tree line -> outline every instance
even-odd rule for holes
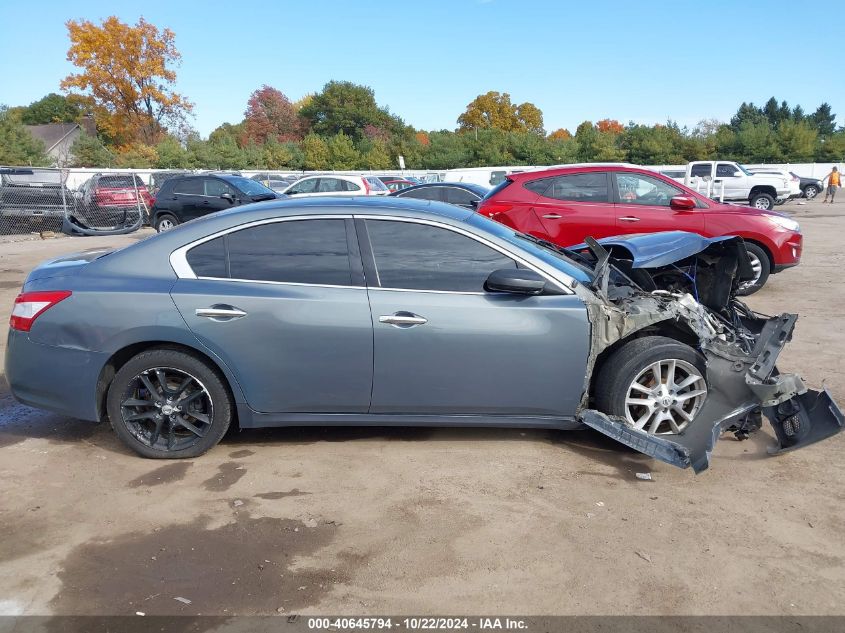
[[[410,169],[436,169],[496,165],[539,165],[578,162],[625,161],[640,164],[681,164],[693,160],[716,158],[750,162],[837,162],[845,157],[845,128],[837,128],[831,106],[825,102],[810,113],[773,97],[762,106],[743,102],[729,122],[705,119],[690,129],[673,122],[649,125],[608,120],[582,122],[573,133],[563,128],[547,133],[540,108],[531,103],[513,103],[509,94],[491,91],[474,99],[457,118],[455,130],[420,131],[378,103],[371,88],[346,81],[330,81],[318,92],[293,102],[278,88],[262,85],[248,97],[242,121],[222,124],[203,139],[189,124],[194,104],[174,90],[179,55],[173,33],[142,20],[131,26],[111,17],[98,24],[86,21],[67,22],[70,45],[67,58],[78,68],[59,85],[65,94],[51,93],[28,106],[0,107],[0,164],[49,165],[44,146],[30,135],[25,125],[93,120],[97,135],[83,135],[73,144],[73,166],[104,167],[308,170],[397,169],[399,155]]]

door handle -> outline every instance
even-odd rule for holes
[[[631,222],[636,222],[640,221],[640,218],[632,216],[624,216],[619,218],[620,221]]]
[[[427,319],[418,315],[405,311],[401,311],[390,315],[381,315],[379,318],[379,322],[402,328],[408,328],[413,327],[427,323]]]
[[[542,217],[545,219],[561,219],[562,216],[558,214],[554,213],[550,213],[548,214],[544,214]]]
[[[233,306],[221,305],[217,305],[206,308],[199,308],[195,310],[195,316],[207,318],[216,321],[227,321],[244,317],[247,313]]]

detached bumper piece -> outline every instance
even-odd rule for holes
[[[625,421],[591,409],[583,410],[579,417],[584,424],[638,451],[680,468],[691,467],[695,473],[707,470],[715,443],[722,431],[733,430],[741,437],[760,428],[760,411],[770,420],[778,440],[778,446],[769,450],[770,454],[777,454],[803,447],[835,435],[845,429],[845,417],[826,389],[820,392],[808,389],[798,375],[780,374],[775,365],[779,353],[790,339],[797,317],[790,313],[757,322],[759,333],[753,350],[746,354],[718,339],[701,346],[707,362],[708,397],[699,413],[681,434],[655,436],[631,428]]]

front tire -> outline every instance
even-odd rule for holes
[[[199,456],[217,444],[227,431],[233,415],[232,400],[220,374],[197,356],[175,349],[153,349],[142,352],[131,359],[117,372],[109,388],[107,399],[107,410],[111,425],[120,439],[136,453],[149,458],[187,458]]]
[[[760,210],[771,210],[775,205],[775,201],[774,197],[766,193],[760,193],[753,195],[749,201],[750,206]]]
[[[753,280],[746,281],[739,286],[738,294],[742,296],[748,296],[757,292],[765,285],[770,274],[771,268],[771,264],[767,253],[760,246],[746,241],[745,246],[748,253],[755,276]]]
[[[597,377],[594,392],[596,408],[607,414],[625,419],[630,427],[655,435],[674,435],[683,431],[700,411],[707,396],[705,359],[692,348],[673,339],[661,336],[647,336],[631,340],[615,351],[604,363]]]
[[[804,197],[807,199],[812,199],[816,197],[819,193],[819,188],[814,185],[808,185],[804,190]]]

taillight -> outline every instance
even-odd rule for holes
[[[29,332],[35,320],[44,312],[70,296],[72,291],[46,291],[22,293],[16,299],[10,319],[10,328],[18,331]]]
[[[370,191],[370,185],[367,179],[368,178],[362,178],[363,186],[364,184],[365,195],[369,195]]]

